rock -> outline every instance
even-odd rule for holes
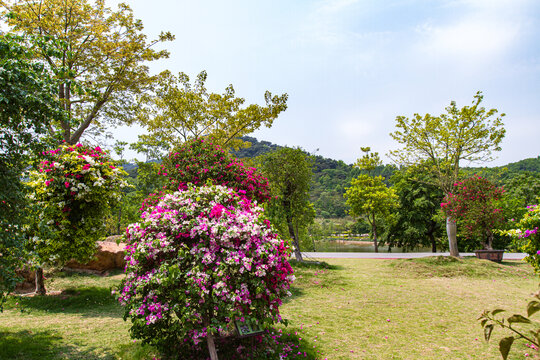
[[[105,272],[109,270],[120,269],[124,269],[125,265],[125,261],[124,259],[125,253],[124,251],[125,247],[124,243],[117,244],[116,242],[106,241],[97,241],[99,248],[93,260],[85,264],[82,264],[74,260],[71,260],[65,264],[64,268],[68,270],[89,270],[99,272]]]
[[[31,270],[27,268],[23,268],[21,269],[17,269],[16,271],[17,275],[21,277],[23,280],[22,282],[17,284],[15,290],[16,293],[20,293],[31,292],[35,290],[35,271]]]

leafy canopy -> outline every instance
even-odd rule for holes
[[[388,154],[400,165],[406,165],[423,164],[427,172],[433,173],[438,184],[444,192],[450,191],[453,185],[459,178],[460,161],[479,162],[489,161],[493,159],[493,152],[501,150],[500,143],[505,135],[502,119],[506,114],[497,115],[498,111],[494,109],[487,110],[480,106],[484,96],[478,91],[471,106],[465,106],[460,109],[453,100],[446,109],[446,113],[438,116],[414,114],[412,118],[401,116],[396,117],[396,129],[390,136],[405,147],[399,150],[392,151]]]
[[[149,97],[150,105],[140,118],[141,123],[147,128],[149,134],[140,137],[140,142],[163,146],[164,150],[168,150],[176,144],[196,138],[207,137],[214,143],[226,148],[234,148],[245,147],[243,141],[239,138],[256,130],[263,126],[270,127],[279,114],[287,108],[286,102],[289,95],[274,96],[267,90],[264,95],[266,106],[254,104],[243,107],[245,98],[236,97],[233,85],[228,85],[223,94],[209,93],[205,86],[207,75],[203,70],[197,77],[193,85],[186,74],[180,73],[177,77],[167,71],[157,85],[153,95]]]
[[[266,213],[284,237],[289,237],[293,240],[295,247],[295,255],[298,261],[302,260],[300,249],[300,233],[304,231],[309,224],[314,223],[315,211],[310,201],[310,191],[313,178],[313,159],[300,148],[292,148],[284,147],[261,156],[257,160],[259,168],[269,181],[272,197],[265,209]]]
[[[66,142],[75,144],[87,129],[101,131],[104,127],[105,122],[132,122],[139,105],[138,99],[155,80],[150,74],[145,63],[169,56],[166,50],[156,51],[151,48],[157,43],[175,38],[169,33],[162,33],[157,40],[147,42],[141,21],[134,19],[132,11],[128,5],[120,3],[116,12],[107,7],[104,0],[42,0],[38,1],[24,0],[2,0],[3,12],[12,31],[28,35],[39,35],[56,40],[59,44],[55,52],[41,46],[35,56],[48,66],[59,83],[56,90],[62,106],[68,115],[68,119],[55,120],[49,130],[52,134],[59,132]]]

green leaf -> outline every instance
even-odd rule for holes
[[[535,313],[540,310],[540,302],[536,301],[532,301],[528,304],[527,309],[527,314],[529,317]]]
[[[484,327],[485,327],[486,322],[487,324],[488,319],[483,319],[481,322],[481,326]]]
[[[502,309],[496,309],[491,312],[491,313],[493,316],[497,314],[506,311]]]
[[[502,356],[504,360],[506,360],[508,356],[509,352],[514,341],[514,337],[512,335],[511,337],[507,337],[502,339],[501,340],[499,343],[499,349]]]
[[[527,318],[521,315],[517,314],[516,314],[507,319],[507,322],[508,320],[509,324],[516,323],[531,323],[531,321]]]
[[[486,341],[490,341],[489,340],[491,336],[492,331],[494,327],[494,325],[492,324],[488,324],[490,325],[485,326],[484,331],[484,336]]]

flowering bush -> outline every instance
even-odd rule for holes
[[[33,204],[35,222],[30,230],[32,237],[30,243],[30,250],[36,253],[42,262],[63,263],[73,258],[83,261],[91,258],[95,252],[96,240],[104,233],[104,218],[113,201],[118,201],[121,188],[127,185],[123,177],[127,173],[115,167],[111,159],[98,147],[93,148],[79,144],[75,145],[62,145],[57,149],[44,152],[44,159],[39,165],[37,171],[31,171],[29,184],[34,193],[29,197]]]
[[[500,199],[504,190],[493,185],[490,181],[479,176],[475,176],[454,184],[454,191],[446,195],[441,205],[443,212],[452,218],[461,220],[461,224],[464,225],[464,233],[468,239],[476,237],[480,239],[484,249],[492,249],[493,235],[493,229],[495,225],[503,220],[502,210],[496,207],[496,201]]]
[[[531,264],[537,273],[540,273],[540,235],[538,232],[540,225],[540,207],[537,205],[527,206],[527,212],[521,220],[516,223],[516,227],[517,228],[501,232],[511,236],[515,245],[519,250],[528,254],[528,256],[524,259]]]
[[[209,180],[212,184],[225,186],[234,190],[250,199],[255,200],[260,204],[270,199],[270,192],[267,179],[258,174],[255,168],[247,168],[237,159],[228,154],[219,145],[214,145],[206,139],[199,138],[183,143],[171,151],[168,157],[163,161],[161,174],[168,177],[169,181],[167,187],[168,191],[186,190],[188,182],[198,186],[205,185]]]
[[[292,269],[287,260],[290,255],[290,248],[275,234],[268,221],[262,217],[262,209],[231,189],[218,185],[196,187],[189,184],[186,190],[167,195],[156,205],[147,209],[141,216],[141,222],[130,225],[126,232],[127,241],[126,254],[126,277],[120,287],[119,302],[126,307],[124,318],[132,320],[131,335],[156,346],[165,353],[187,354],[201,349],[200,343],[206,341],[210,349],[214,336],[224,334],[233,321],[257,321],[259,326],[263,328],[274,322],[282,322],[278,309],[294,278]]]

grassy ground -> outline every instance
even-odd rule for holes
[[[297,280],[292,290],[293,294],[282,307],[282,313],[291,323],[281,331],[302,339],[302,351],[308,351],[321,359],[500,359],[496,342],[504,335],[500,329],[494,330],[492,343],[483,341],[482,330],[477,319],[484,309],[504,308],[512,312],[523,314],[531,293],[537,289],[538,281],[529,266],[520,262],[504,262],[500,265],[474,259],[456,260],[441,258],[411,260],[327,259],[328,267],[295,265]],[[0,359],[151,359],[155,353],[152,349],[140,345],[129,338],[129,324],[122,320],[123,310],[110,295],[110,289],[120,281],[122,274],[99,277],[91,275],[73,275],[57,272],[49,274],[47,282],[48,290],[54,293],[45,297],[11,297],[0,317]],[[531,350],[523,344],[515,344],[509,359],[521,359]]]

